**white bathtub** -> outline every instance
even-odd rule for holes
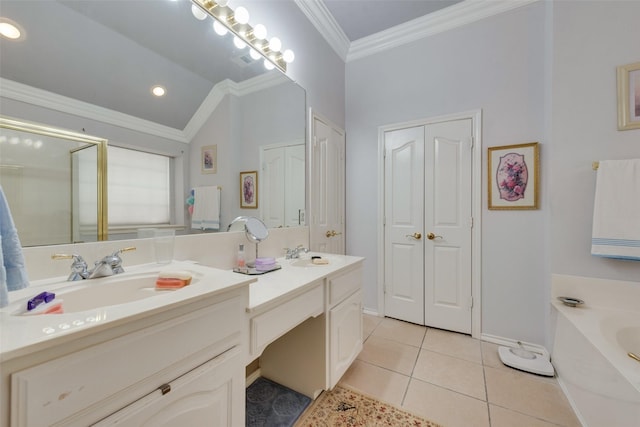
[[[640,363],[626,355],[630,351],[640,356],[640,283],[605,281],[594,279],[554,275],[552,282],[552,323],[554,327],[554,339],[552,351],[552,361],[556,369],[559,381],[583,424],[592,427],[608,426],[615,427],[631,427],[640,426]],[[585,300],[585,305],[574,308],[565,306],[555,299],[559,295],[576,297]]]

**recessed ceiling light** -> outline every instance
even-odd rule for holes
[[[9,39],[14,40],[21,38],[21,32],[17,25],[4,19],[0,23],[0,35],[1,35]]]
[[[164,96],[166,93],[166,91],[164,87],[157,85],[153,87],[152,87],[151,91],[155,96],[160,97]]]

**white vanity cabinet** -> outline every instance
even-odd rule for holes
[[[337,383],[363,348],[363,339],[362,296],[362,268],[358,267],[332,276],[327,279],[328,299],[328,358],[329,362],[327,376],[328,388],[332,389]]]
[[[249,313],[251,349],[250,360],[260,356],[260,369],[263,376],[313,398],[317,397],[322,390],[328,390],[334,387],[361,351],[363,343],[362,330],[362,258],[352,257],[352,261],[332,270],[317,269],[318,275],[314,281],[302,284],[300,289],[296,289],[288,299],[286,294],[280,297],[283,301],[266,301],[263,306]],[[253,286],[270,286],[270,280],[276,286],[280,285],[275,274],[261,285],[260,279]],[[273,331],[268,337],[262,331]]]
[[[244,425],[245,359],[246,326],[244,313],[248,302],[248,285],[145,317],[69,342],[66,351],[51,347],[49,354],[64,351],[63,355],[13,372],[11,376],[11,427],[112,425],[125,426],[231,426]]]

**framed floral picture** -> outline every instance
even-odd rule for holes
[[[488,208],[494,210],[515,210],[538,209],[539,191],[539,143],[531,143],[493,147],[488,148]]]
[[[618,108],[618,130],[640,129],[640,62],[617,67]]]
[[[211,145],[207,146],[203,146],[201,149],[201,173],[206,174],[213,174],[217,173],[217,145]]]
[[[244,172],[240,172],[240,207],[248,209],[258,209],[258,176],[257,171],[246,171]]]

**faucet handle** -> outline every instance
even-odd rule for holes
[[[73,259],[71,267],[71,273],[67,280],[70,281],[74,281],[84,279],[88,276],[88,267],[86,261],[80,255],[76,254],[53,254],[50,258],[54,260],[69,259]]]
[[[120,253],[129,251],[136,250],[136,247],[128,247],[117,250],[108,258],[107,262],[111,267],[114,274],[119,274],[124,272],[122,265],[122,260],[120,256],[119,257]]]

